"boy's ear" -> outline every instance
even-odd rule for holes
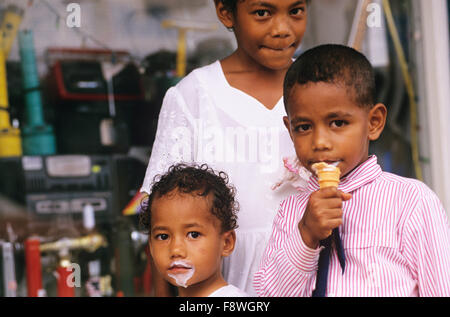
[[[369,133],[368,136],[370,141],[374,141],[378,139],[383,131],[386,123],[387,111],[387,107],[383,104],[379,103],[370,109],[368,116],[369,129]]]
[[[233,251],[235,246],[236,240],[236,235],[234,230],[232,230],[225,232],[223,235],[223,243],[222,256],[225,257],[230,256]]]
[[[233,13],[226,9],[223,4],[221,0],[215,0],[216,13],[219,19],[225,27],[229,29],[233,27],[234,25],[234,20]]]

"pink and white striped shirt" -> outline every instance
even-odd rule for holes
[[[450,296],[450,226],[444,210],[439,200],[431,189],[419,181],[405,178],[382,171],[374,155],[341,180],[339,189],[353,195],[352,199],[343,203],[343,224],[340,231],[346,257],[345,273],[342,272],[335,249],[331,253],[328,281],[327,296],[351,297],[402,296]],[[261,262],[259,271],[255,274],[254,285],[259,296],[272,297],[311,296],[315,286],[320,249],[310,249],[304,244],[298,229],[298,224],[303,215],[311,193],[319,189],[317,178],[312,176],[306,190],[283,201],[274,220],[272,235]]]

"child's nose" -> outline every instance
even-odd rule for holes
[[[273,23],[271,27],[271,32],[273,37],[285,38],[288,37],[292,34],[291,29],[289,22],[287,18],[283,16],[279,16],[281,17],[274,17]]]
[[[186,248],[184,243],[182,239],[178,238],[173,238],[170,244],[170,254],[171,258],[182,258],[186,257]]]
[[[314,131],[313,138],[313,145],[312,143],[313,150],[317,151],[330,150],[332,146],[331,144],[331,140],[329,134],[323,129],[317,129]]]

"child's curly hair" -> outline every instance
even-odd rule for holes
[[[221,172],[217,173],[205,164],[199,165],[188,165],[180,163],[171,166],[166,174],[155,176],[151,190],[151,194],[141,202],[141,212],[139,218],[140,224],[144,231],[149,233],[151,224],[151,214],[152,202],[176,189],[181,193],[197,195],[201,197],[207,197],[210,193],[213,195],[211,213],[220,220],[222,233],[237,228],[237,218],[236,214],[239,208],[238,204],[235,200],[236,188],[229,183],[228,176],[225,172]]]

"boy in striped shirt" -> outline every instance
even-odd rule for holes
[[[369,156],[369,143],[379,138],[385,126],[387,110],[383,104],[375,104],[375,86],[373,70],[368,60],[360,53],[350,48],[338,45],[324,45],[309,50],[297,59],[286,75],[284,93],[287,116],[284,120],[291,137],[300,163],[312,173],[312,165],[320,161],[336,165],[341,169],[340,187],[319,189],[317,177],[313,174],[306,188],[298,194],[283,201],[274,220],[272,235],[254,279],[254,286],[260,296],[450,296],[450,229],[447,217],[441,203],[432,190],[419,181],[405,178],[382,171],[375,156]],[[325,250],[324,241],[329,241],[330,254],[326,257],[320,254]],[[319,258],[322,272],[318,276]],[[319,288],[325,289],[321,294]]]

